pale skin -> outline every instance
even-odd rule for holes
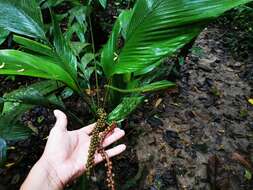
[[[57,120],[49,135],[47,143],[43,154],[37,163],[34,165],[20,189],[23,190],[62,190],[67,183],[83,174],[86,170],[85,166],[87,161],[88,155],[88,151],[91,137],[90,135],[96,124],[92,124],[86,127],[73,131],[67,131],[67,118],[65,114],[59,110],[55,110],[54,113]],[[112,133],[107,136],[104,142],[103,146],[106,147],[110,145],[118,140],[124,136],[125,132],[117,127]],[[106,151],[109,157],[115,156],[123,152],[126,148],[125,144],[121,144],[107,150]],[[96,164],[103,160],[100,154],[96,153],[95,156],[95,160],[94,160]]]

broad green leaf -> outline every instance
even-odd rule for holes
[[[81,42],[84,43],[85,43],[85,37],[84,33],[85,34],[84,32],[86,31],[86,28],[82,27],[83,26],[78,23],[74,23],[73,25],[69,27],[67,31],[64,35],[66,40],[70,42],[71,42],[74,34],[76,34]]]
[[[127,31],[129,23],[131,20],[133,13],[134,12],[130,10],[126,10],[124,11],[120,14],[119,19],[118,17],[120,23],[121,29],[121,33],[124,39],[126,39]]]
[[[87,53],[82,57],[81,62],[82,67],[85,71],[85,69],[91,61],[95,59],[95,55],[92,53]]]
[[[14,110],[19,110],[20,107],[22,107],[22,110],[27,110],[31,108],[35,105],[42,105],[44,100],[43,101],[44,97],[48,96],[60,88],[63,87],[63,84],[55,81],[41,81],[43,82],[38,82],[31,85],[27,87],[23,87],[19,89],[13,91],[9,93],[5,94],[3,98],[5,99],[4,107],[2,113],[3,114],[14,112],[16,111]],[[8,98],[10,100],[15,100],[18,102],[8,102]],[[24,101],[26,102],[22,103],[20,103]]]
[[[62,100],[53,94],[54,92],[63,86],[63,84],[58,83],[54,81],[42,81],[44,82],[39,82],[27,87],[22,88],[14,91],[8,94],[5,94],[4,99],[6,100],[3,112],[0,116],[0,136],[8,140],[18,140],[27,138],[31,134],[31,130],[27,127],[23,126],[19,121],[20,117],[24,114],[24,112],[32,108],[36,105],[40,105],[49,107],[53,108],[62,109],[66,113],[79,124],[83,125],[82,121],[78,118],[72,113],[68,110],[66,110]]]
[[[0,29],[0,45],[4,42],[9,34],[9,31],[5,29],[1,28]]]
[[[43,82],[38,82],[26,87],[21,88],[11,92],[4,95],[3,99],[5,100],[4,107],[2,114],[0,117],[0,123],[9,123],[3,121],[5,120],[10,121],[15,124],[17,123],[19,124],[18,120],[19,120],[21,115],[26,111],[32,108],[36,105],[47,107],[54,109],[60,109],[66,113],[75,121],[79,124],[83,124],[83,122],[70,111],[66,109],[61,97],[56,96],[55,93],[65,86],[62,83],[54,81],[41,81]],[[4,119],[7,117],[9,119]]]
[[[33,55],[19,51],[15,50],[0,50],[0,74],[7,75],[21,75],[26,76],[37,77],[54,80],[58,80],[61,81],[66,84],[70,87],[75,90],[78,90],[76,83],[69,73],[64,70],[61,66],[59,66],[57,62],[53,59]]]
[[[110,37],[109,40],[106,45],[105,45],[101,54],[101,63],[106,76],[109,77],[113,72],[114,62],[117,58],[116,49],[117,51],[117,44],[121,29],[124,26],[128,24],[125,24],[127,16],[125,16],[125,14],[129,14],[129,11],[123,11],[118,18],[114,26]]]
[[[28,127],[21,125],[23,124],[17,123],[3,123],[1,117],[0,128],[0,137],[6,140],[23,140],[29,137],[32,133],[31,129],[28,128]],[[7,116],[6,118],[8,118]]]
[[[156,91],[169,88],[170,87],[175,87],[176,85],[175,83],[165,80],[157,82],[155,82],[150,84],[144,85],[145,86],[129,89],[120,89],[112,86],[106,85],[104,86],[106,87],[119,92],[124,93],[136,93],[134,92],[144,93],[154,91]]]
[[[2,115],[0,115],[0,137],[6,140],[21,140],[26,138],[30,136],[32,132],[28,127],[22,125],[19,121],[20,117],[24,114],[24,112],[31,108],[30,107],[16,106],[15,105],[16,110],[15,108],[12,112],[7,111],[9,112],[2,113]]]
[[[75,55],[75,56],[79,56],[80,53],[84,51],[83,50],[87,47],[90,46],[90,43],[75,42],[71,42],[71,48]]]
[[[65,38],[69,41],[71,41],[74,33],[78,36],[79,40],[83,43],[85,43],[85,33],[87,29],[86,17],[88,10],[86,6],[74,6],[69,12],[68,27],[67,25],[68,29],[67,32],[65,34]]]
[[[162,60],[159,61],[146,67],[141,70],[136,70],[138,71],[134,72],[134,76],[138,76],[146,74],[152,71],[160,65],[161,65]]]
[[[155,63],[165,57],[170,56],[178,51],[182,47],[196,37],[206,25],[210,21],[217,17],[226,11],[236,6],[252,1],[250,0],[179,0],[177,1],[173,0],[138,0],[133,10],[133,14],[127,30],[125,44],[120,53],[117,60],[114,60],[114,64],[109,65],[110,69],[103,67],[107,75],[111,76],[115,74],[119,74],[135,72]],[[109,49],[113,52],[115,52],[115,44],[111,45],[112,42],[117,43],[114,32],[104,49],[105,53]],[[106,61],[107,62],[111,61],[111,58]],[[115,27],[119,24],[116,22]]]
[[[107,121],[110,123],[115,122],[119,122],[123,120],[138,107],[141,102],[142,104],[142,102],[144,98],[143,96],[137,96],[139,97],[133,96],[135,97],[125,97],[121,103],[108,115],[108,117]]]
[[[0,27],[4,28],[12,32],[17,33],[19,34],[41,39],[46,40],[45,34],[43,29],[43,25],[41,11],[39,5],[36,0],[0,0],[0,8],[1,6],[0,13]]]
[[[75,6],[69,11],[70,17],[68,23],[69,27],[74,21],[75,20],[81,25],[85,28],[87,23],[86,22],[86,16],[88,12],[89,9],[85,6]]]
[[[19,89],[4,95],[4,101],[5,99],[4,107],[0,116],[0,137],[1,137],[7,140],[17,140],[24,139],[30,136],[32,132],[29,128],[20,123],[20,119],[23,114],[27,111],[32,108],[36,105],[42,105],[47,104],[54,103],[51,94],[63,86],[63,84],[52,81],[43,81],[31,85],[27,87],[23,87]]]
[[[50,107],[50,106],[55,109],[55,108],[60,109],[65,109],[65,106],[63,101],[61,97],[54,94],[51,95],[47,97],[44,97],[45,100],[47,100],[46,104],[42,106]]]
[[[71,88],[67,87],[61,92],[61,97],[64,99],[71,97],[74,93],[74,92]]]
[[[71,49],[70,42],[66,41],[61,31],[59,24],[56,19],[54,15],[52,18],[53,19],[54,45],[56,52],[58,55],[59,60],[62,64],[62,66],[69,74],[76,82],[77,80],[77,60],[73,53]]]
[[[102,8],[106,8],[107,0],[99,0],[100,4],[104,7]]]
[[[3,165],[6,159],[7,147],[6,141],[2,138],[0,138],[0,167]]]
[[[53,51],[49,46],[45,45],[33,40],[19,36],[15,35],[13,36],[13,40],[17,43],[21,45],[26,49],[40,54],[52,57],[55,57],[55,55]]]
[[[93,67],[88,67],[84,72],[85,77],[87,81],[88,83],[92,74],[95,70],[95,68]]]

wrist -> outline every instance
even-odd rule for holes
[[[22,185],[21,190],[37,189],[38,190],[42,189],[45,190],[59,190],[63,189],[64,185],[58,177],[58,176],[56,172],[47,160],[46,160],[42,158],[34,165],[25,181]]]
[[[52,189],[56,190],[60,190],[64,188],[64,184],[58,176],[58,175],[52,164],[50,164],[50,162],[42,157],[36,164],[37,165],[36,167],[40,168],[45,174],[47,178],[48,185],[52,187]]]

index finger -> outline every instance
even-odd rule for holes
[[[91,134],[92,130],[95,128],[96,124],[97,123],[92,123],[94,124],[91,124],[78,130],[79,133],[86,133],[87,135]]]

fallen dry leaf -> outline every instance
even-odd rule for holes
[[[248,101],[252,106],[253,104],[253,99],[248,99]]]
[[[161,103],[162,101],[162,98],[160,98],[156,101],[155,106],[156,109]]]
[[[233,158],[231,159],[237,161],[241,164],[246,168],[250,170],[252,171],[250,172],[253,172],[253,168],[250,162],[245,158],[243,157],[245,156],[240,155],[240,154],[236,152],[234,153],[233,153],[231,158]]]

